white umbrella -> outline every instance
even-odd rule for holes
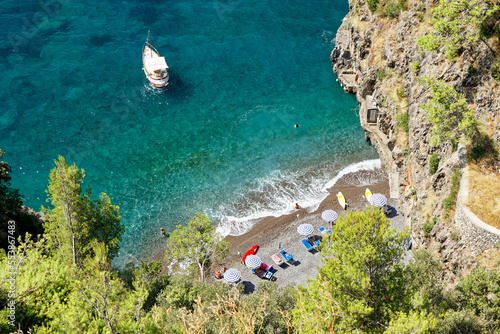
[[[302,224],[298,226],[297,230],[300,235],[307,236],[313,233],[314,231],[314,227],[310,224]]]
[[[228,283],[237,282],[241,277],[241,272],[236,269],[229,269],[224,272],[224,278]]]
[[[322,214],[322,219],[328,222],[332,222],[332,223],[336,222],[339,216],[335,211],[331,210],[325,210]]]
[[[378,207],[382,207],[387,204],[387,199],[384,195],[380,194],[376,193],[378,194],[374,194],[370,197],[369,202],[374,206]]]
[[[255,255],[248,255],[245,260],[245,264],[248,268],[253,269],[255,269],[261,266],[262,262],[261,258],[259,256]]]

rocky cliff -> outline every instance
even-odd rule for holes
[[[461,227],[455,223],[454,212],[448,212],[443,207],[443,202],[451,190],[454,171],[464,167],[467,148],[446,143],[435,146],[430,144],[432,125],[421,106],[431,95],[416,79],[425,75],[435,77],[453,85],[457,91],[464,94],[470,107],[476,110],[475,116],[490,139],[500,144],[500,83],[494,79],[490,70],[495,63],[495,53],[483,43],[478,43],[468,50],[463,51],[456,61],[447,60],[441,49],[430,52],[419,50],[415,41],[430,29],[427,8],[421,4],[400,13],[397,19],[385,18],[369,10],[367,3],[351,9],[337,33],[335,47],[331,54],[333,70],[339,77],[340,83],[349,88],[349,92],[354,92],[360,105],[360,120],[366,134],[366,139],[371,141],[379,154],[384,168],[390,176],[391,196],[399,198],[400,210],[412,232],[414,248],[423,247],[431,249],[445,263],[446,275],[452,283],[457,276],[465,274],[477,265],[479,253],[487,250],[480,250],[463,241]],[[435,173],[429,173],[430,158],[433,154],[440,158],[439,167]],[[376,122],[370,122],[367,109],[376,107]],[[354,83],[347,78],[346,72],[355,75]],[[407,129],[397,125],[403,123],[407,116]],[[491,166],[498,172],[498,164]]]

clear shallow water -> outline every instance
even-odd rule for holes
[[[59,154],[87,171],[86,181],[96,194],[105,191],[120,208],[126,229],[118,265],[130,257],[150,255],[165,241],[157,233],[162,226],[169,232],[178,224],[185,224],[196,211],[206,211],[219,222],[222,233],[242,234],[258,217],[288,213],[296,202],[313,208],[325,195],[325,187],[346,170],[377,167],[376,152],[366,143],[354,109],[357,105],[354,97],[343,93],[332,72],[329,57],[336,31],[348,9],[348,1],[208,1],[91,1],[84,4],[68,0],[22,4],[12,1],[0,1],[0,56],[1,83],[0,144],[14,170],[13,183],[25,196],[26,204],[37,209],[43,203],[49,171]],[[141,49],[149,29],[154,43],[171,68],[171,86],[163,91],[149,87],[141,69]]]

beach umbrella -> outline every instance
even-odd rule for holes
[[[261,266],[262,262],[261,258],[259,256],[255,255],[249,255],[245,260],[245,264],[248,268],[253,269],[255,269]]]
[[[235,282],[237,282],[241,277],[241,272],[236,269],[228,269],[224,274],[224,276],[223,276],[226,281],[230,283]]]
[[[370,197],[369,202],[374,206],[378,207],[382,207],[387,203],[387,199],[384,195],[380,194],[376,193],[378,194],[374,194]]]
[[[300,235],[307,236],[313,233],[314,231],[314,227],[310,224],[302,224],[298,226],[297,230]]]
[[[322,214],[322,219],[328,222],[332,222],[332,223],[336,222],[339,216],[335,211],[331,210],[325,210]]]

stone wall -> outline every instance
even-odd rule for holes
[[[466,205],[468,201],[469,191],[469,174],[468,169],[466,166],[462,171],[461,185],[457,200],[455,214],[455,226],[460,233],[461,241],[466,244],[472,249],[474,249],[479,253],[487,249],[494,247],[500,243],[500,230],[485,223],[478,218]]]

